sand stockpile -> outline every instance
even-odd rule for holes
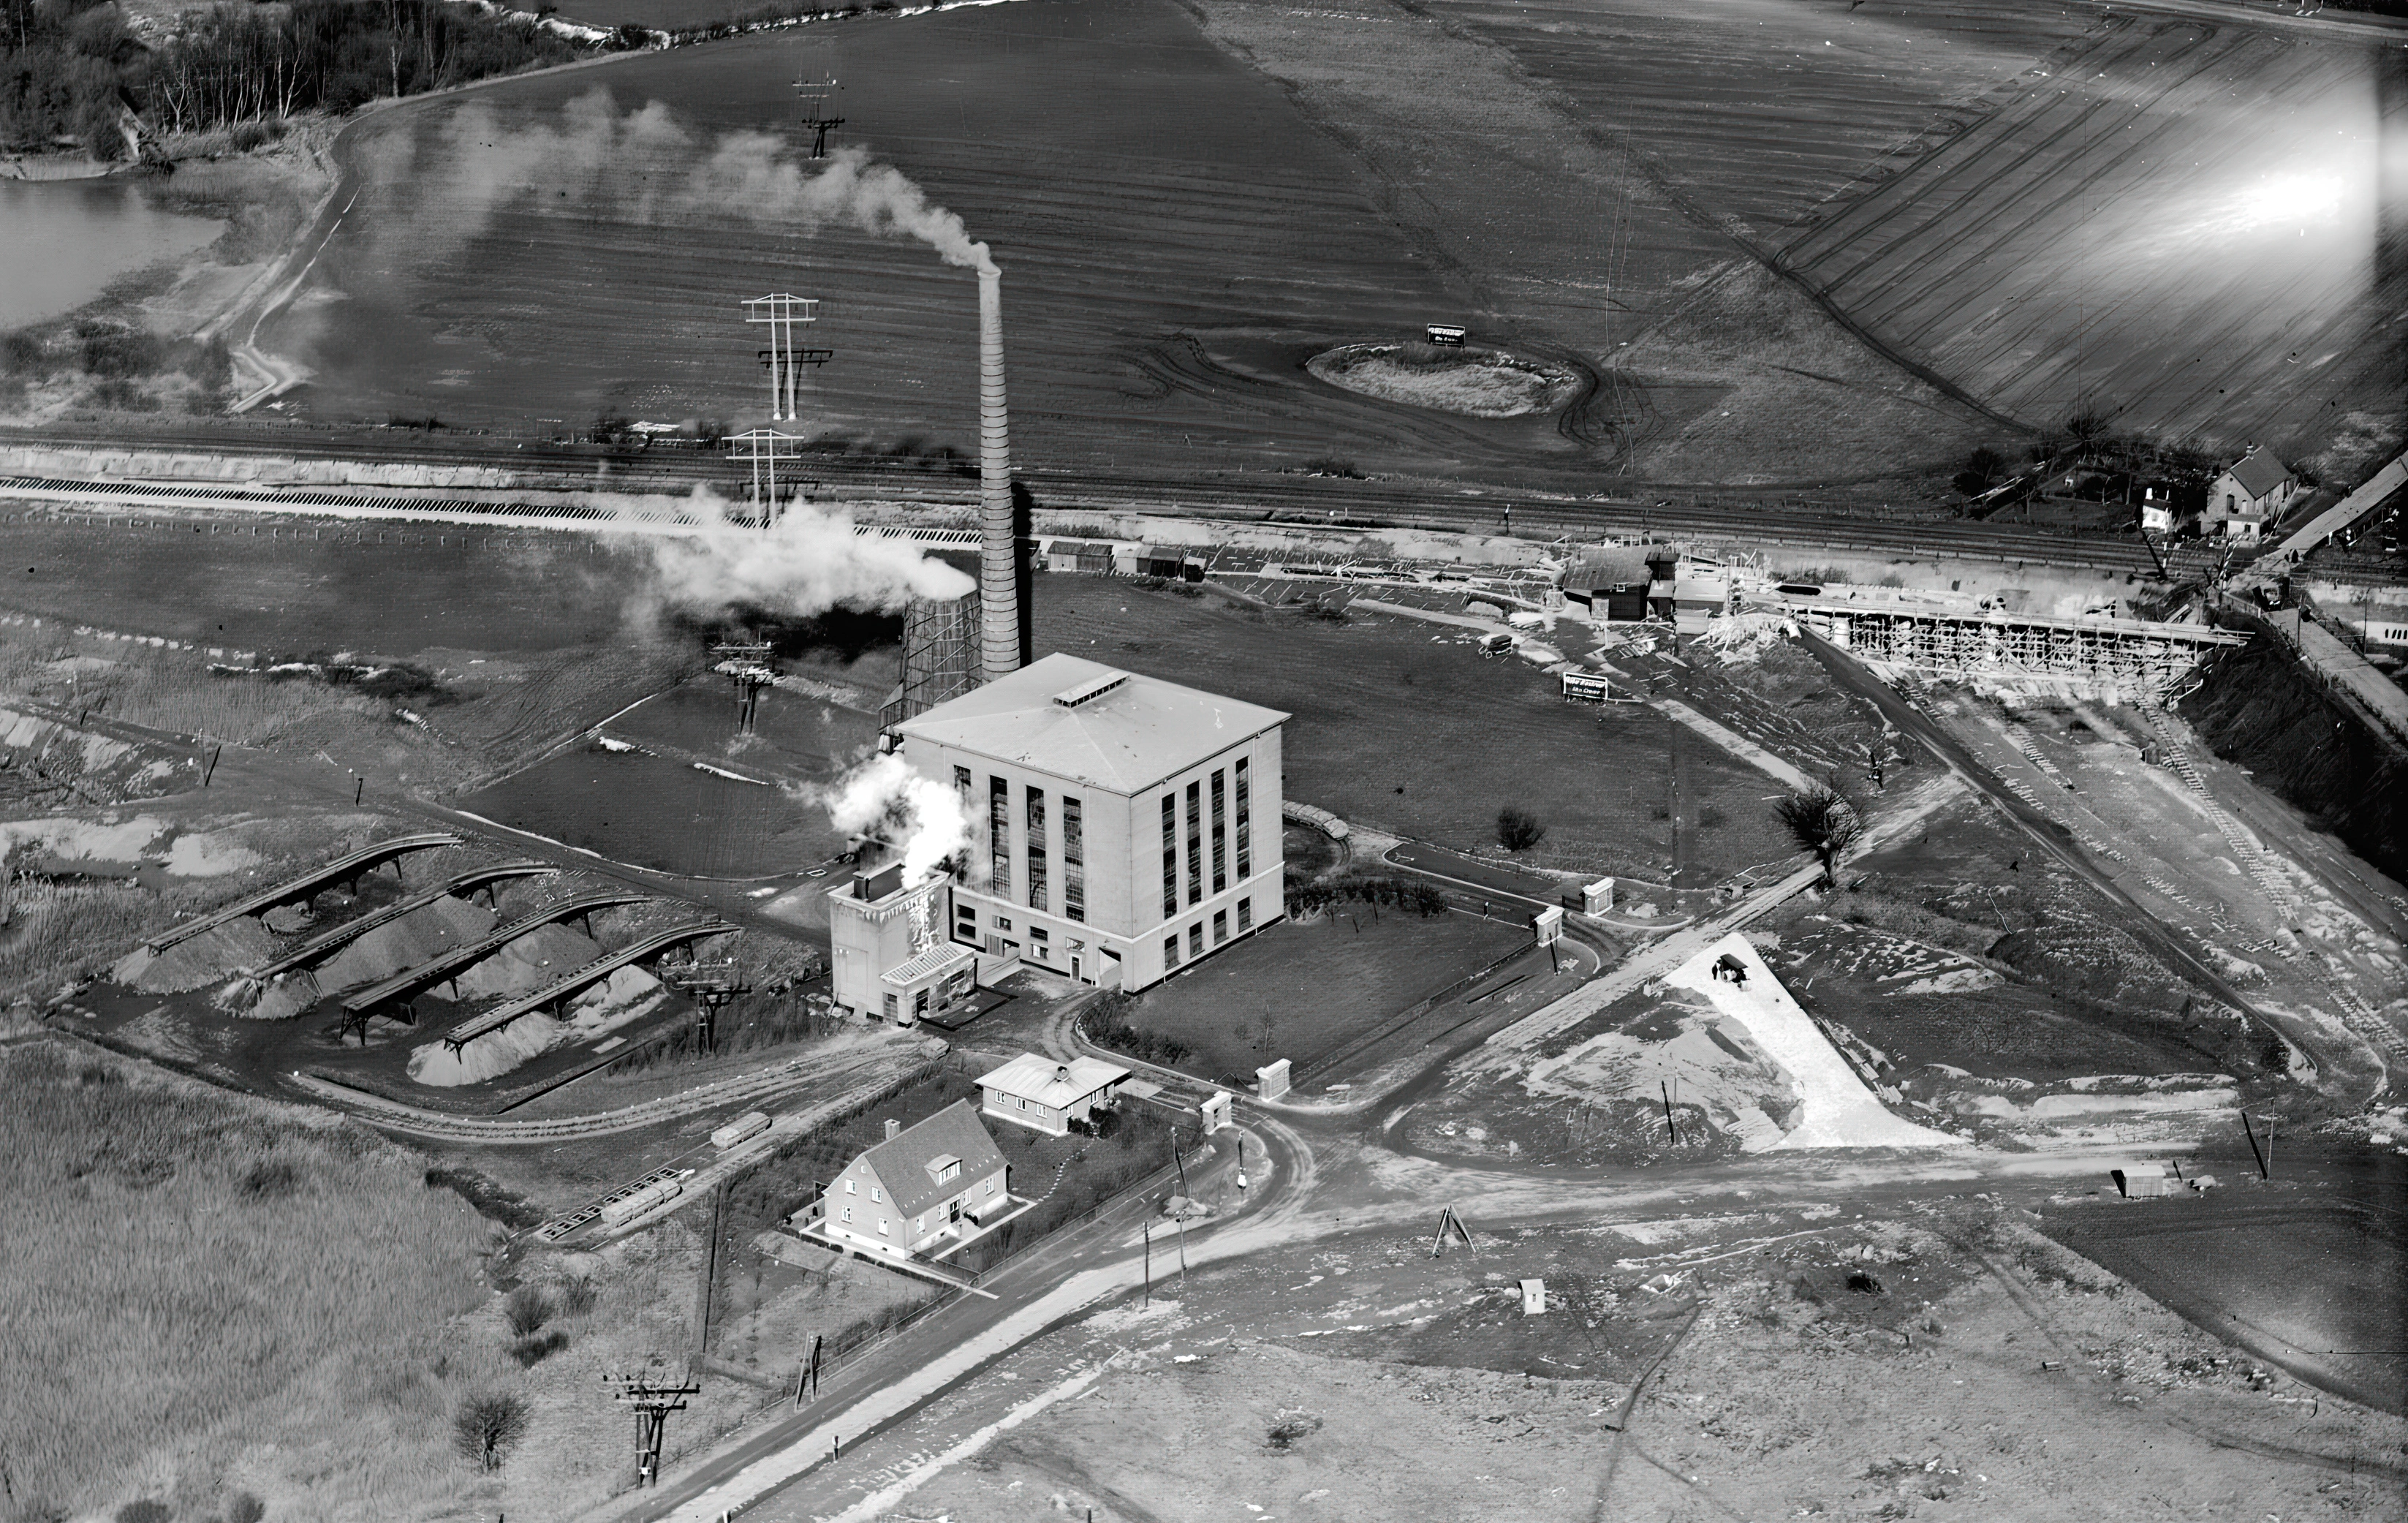
[[[1966,1140],[1905,1121],[1887,1111],[1777,979],[1744,935],[1734,933],[1713,944],[1666,978],[1664,984],[1705,997],[1720,1013],[1744,1028],[1751,1042],[1789,1074],[1800,1092],[1800,1105],[1774,1149],[1879,1147],[1962,1147]]]
[[[1309,373],[1328,384],[1379,399],[1482,418],[1504,418],[1553,411],[1570,403],[1581,391],[1582,380],[1576,373],[1498,351],[1412,343],[1347,345],[1315,355],[1306,363]]]
[[[449,896],[359,937],[316,970],[317,984],[324,992],[339,992],[376,982],[420,964],[492,930],[499,920],[493,912]]]
[[[480,1038],[456,1054],[438,1040],[414,1049],[408,1066],[412,1081],[433,1087],[457,1087],[496,1078],[555,1048],[597,1037],[651,1013],[667,994],[658,981],[639,969],[626,966],[578,997],[562,1022],[539,1013],[524,1016],[503,1030]]]
[[[165,994],[191,991],[221,984],[235,970],[265,961],[276,950],[275,939],[253,918],[241,917],[187,939],[156,955],[139,946],[113,966],[109,976],[118,984],[143,993]]]

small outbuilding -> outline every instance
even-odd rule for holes
[[[1067,1135],[1073,1123],[1091,1126],[1097,1112],[1108,1111],[1115,1104],[1120,1087],[1132,1076],[1129,1070],[1095,1057],[1081,1056],[1065,1063],[1025,1052],[979,1079],[984,1114],[1050,1135]]]

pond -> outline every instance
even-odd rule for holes
[[[622,863],[694,877],[746,878],[793,872],[823,863],[845,845],[818,803],[793,797],[775,785],[744,782],[702,769],[691,763],[638,751],[610,751],[596,747],[564,754],[454,802],[458,807],[505,826],[538,834]]]
[[[136,184],[116,180],[38,181],[0,179],[0,330],[58,317],[101,295],[111,282],[129,273],[201,250],[217,237],[222,224],[210,219],[163,211],[153,207]]]

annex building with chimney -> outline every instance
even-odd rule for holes
[[[1282,731],[1286,713],[1056,653],[894,726],[907,765],[957,792],[973,825],[972,861],[953,877],[941,941],[996,958],[1015,958],[1085,984],[1144,989],[1283,915]]]

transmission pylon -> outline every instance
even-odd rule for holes
[[[750,474],[748,510],[764,530],[773,525],[781,512],[784,496],[818,483],[801,481],[791,471],[782,487],[779,476],[779,464],[799,462],[801,437],[767,428],[758,428],[729,437],[724,442],[736,460],[748,466]]]
[[[799,376],[802,366],[824,364],[833,358],[833,350],[797,346],[795,330],[797,324],[808,326],[816,323],[819,300],[781,293],[743,300],[747,323],[767,327],[768,347],[756,352],[768,374],[772,401],[772,421],[791,420],[799,416]]]
[[[812,133],[811,159],[820,160],[827,156],[829,136],[833,130],[845,124],[842,117],[830,114],[838,81],[832,76],[824,79],[797,79],[794,86],[801,106],[801,125]]]

